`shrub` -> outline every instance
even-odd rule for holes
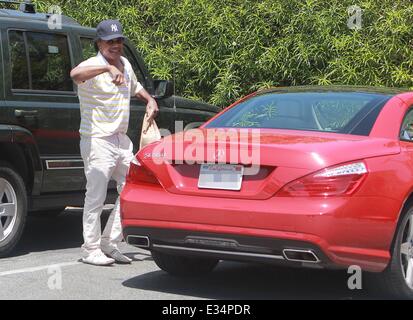
[[[407,87],[412,87],[413,54],[411,49],[413,5],[409,0],[361,0],[356,3],[363,10],[361,30],[352,30],[347,27],[348,14],[347,8],[354,4],[353,0],[206,0],[66,0],[45,1],[36,1],[41,11],[46,11],[50,4],[60,5],[65,13],[86,26],[96,26],[102,19],[119,18],[124,26],[124,31],[142,54],[155,78],[174,78],[178,94],[203,100],[218,105],[223,106],[252,91],[272,86],[340,84]]]

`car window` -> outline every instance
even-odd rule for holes
[[[400,139],[406,141],[413,141],[413,108],[411,108],[406,114],[403,121],[401,128],[400,135]]]
[[[322,99],[315,101],[312,106],[314,113],[315,118],[318,122],[320,126],[328,131],[335,131],[349,123],[352,118],[369,102],[369,99],[334,99],[330,100],[326,99]]]
[[[389,98],[388,96],[374,94],[360,93],[270,93],[257,95],[242,102],[222,114],[207,125],[208,128],[219,127],[252,128],[265,128],[319,131],[368,135],[377,117],[378,112],[374,113],[372,111],[381,109]],[[370,115],[369,121],[364,120]],[[361,125],[364,130],[359,130]]]
[[[9,31],[10,53],[10,61],[12,76],[12,89],[19,89],[43,90],[64,91],[73,91],[73,83],[70,77],[71,64],[68,46],[67,37],[63,35],[44,33],[16,31]]]
[[[25,46],[24,35],[22,31],[10,31],[9,35],[10,63],[11,70],[12,76],[12,88],[17,89],[30,89],[28,65]]]

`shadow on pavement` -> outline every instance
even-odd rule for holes
[[[33,252],[74,248],[80,248],[83,242],[82,229],[82,208],[77,209],[64,210],[60,215],[54,217],[52,216],[42,216],[41,214],[30,216],[27,219],[26,226],[21,239],[15,250],[10,256],[13,257],[24,255]],[[105,210],[102,214],[102,225],[104,226],[107,220],[110,210]]]
[[[163,292],[172,294],[192,296],[197,298],[218,299],[247,299],[251,300],[290,299],[379,299],[371,291],[366,289],[353,291],[348,289],[347,284],[349,275],[344,271],[334,271],[288,268],[230,262],[221,262],[214,272],[199,278],[181,278],[173,277],[162,271],[151,272],[135,277],[123,282],[124,286],[137,289]]]
[[[180,278],[172,277],[162,270],[145,273],[128,279],[121,284],[128,288],[161,292],[198,298],[231,300],[236,299],[262,300],[283,299],[381,299],[376,293],[363,284],[363,290],[348,290],[347,283],[350,275],[343,271],[335,271],[288,268],[232,262],[221,262],[213,272],[203,277],[197,278]],[[82,209],[70,209],[55,217],[29,216],[25,231],[19,244],[12,256],[20,256],[35,252],[76,248],[80,248],[83,242],[82,231]],[[131,252],[125,253],[135,260],[134,264],[138,268],[141,261],[153,260],[148,252],[143,253]],[[110,210],[105,210],[102,216],[102,227],[106,222]]]

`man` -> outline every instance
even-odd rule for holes
[[[100,218],[107,192],[107,186],[110,179],[116,179],[119,195],[123,187],[130,163],[133,157],[132,148],[132,143],[126,134],[128,128],[130,108],[130,97],[135,96],[147,100],[146,111],[151,119],[155,117],[158,111],[157,103],[139,83],[129,61],[122,56],[124,38],[120,22],[116,20],[104,20],[97,27],[97,44],[99,51],[98,55],[81,63],[71,71],[71,77],[78,86],[81,116],[80,133],[81,137],[80,146],[87,182],[83,218],[83,230],[84,242],[82,246],[83,262],[95,265],[109,265],[115,262],[122,263],[131,263],[131,259],[120,252],[117,246],[122,239],[122,233],[118,198],[109,218],[106,226],[101,236]]]

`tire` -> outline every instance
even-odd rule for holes
[[[392,250],[392,255],[391,260],[385,271],[379,274],[372,275],[372,280],[375,280],[381,293],[388,295],[392,298],[403,299],[413,299],[413,206],[411,206],[403,216],[398,226]],[[409,281],[410,285],[409,287],[407,277],[408,272],[407,268],[410,268],[411,280]],[[408,267],[408,261],[410,261],[410,267]],[[402,243],[404,243],[403,248],[403,252],[402,249]]]
[[[0,162],[0,257],[4,257],[10,254],[17,244],[20,239],[23,232],[26,221],[27,213],[27,197],[25,184],[22,178],[11,165],[5,162]]]
[[[204,258],[192,257],[171,255],[163,252],[156,251],[152,251],[152,256],[155,262],[159,268],[167,272],[172,275],[176,276],[185,277],[200,276],[206,274],[210,272],[215,268],[219,261],[218,259]]]

